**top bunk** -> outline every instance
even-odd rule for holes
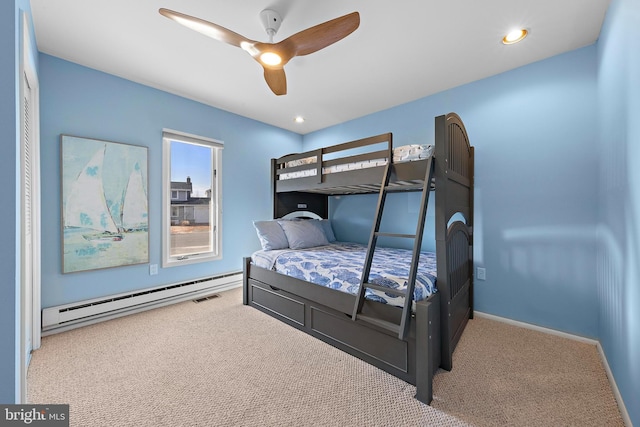
[[[473,151],[461,119],[454,112],[443,116],[436,117],[435,144],[407,145],[394,148],[392,134],[387,133],[305,152],[288,155],[272,160],[272,180],[274,193],[301,192],[329,195],[338,195],[372,193],[378,192],[384,177],[386,164],[391,161],[393,167],[389,185],[396,187],[396,191],[414,191],[422,189],[428,162],[434,160],[436,165],[432,187],[436,187],[439,180],[452,178],[469,188],[473,174]]]

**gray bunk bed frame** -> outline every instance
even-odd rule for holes
[[[393,164],[391,133],[271,160],[275,219],[299,210],[310,211],[326,219],[328,212],[328,196],[383,192],[386,165],[328,174],[322,174],[323,166],[387,157],[390,164],[389,185],[397,191],[423,191],[424,210],[428,199],[428,191],[435,188],[437,280],[436,284],[438,291],[425,300],[416,302],[408,318],[406,335],[380,325],[385,323],[402,324],[403,309],[363,299],[357,317],[354,311],[360,297],[304,281],[253,265],[250,257],[244,257],[243,304],[251,306],[416,386],[416,399],[429,405],[433,397],[432,380],[438,368],[452,370],[452,355],[468,321],[473,315],[473,215],[474,147],[470,145],[463,121],[454,113],[435,117],[435,153],[430,159]],[[305,169],[310,166],[283,167],[287,162],[315,156],[317,160],[315,176],[279,180],[282,173]],[[325,155],[381,143],[388,142],[385,150],[324,160]],[[461,213],[466,221],[452,220],[455,213]]]

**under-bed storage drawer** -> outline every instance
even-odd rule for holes
[[[364,360],[408,382],[415,384],[415,351],[415,332],[412,327],[408,340],[398,340],[396,335],[385,331],[381,331],[359,322],[354,322],[349,314],[304,298],[250,277],[247,281],[247,302],[258,309],[316,337],[346,352]],[[347,301],[353,301],[348,294],[343,294]],[[340,291],[330,290],[337,293]]]
[[[270,287],[250,279],[249,284],[251,288],[251,299],[252,303],[280,317],[298,324],[304,327],[305,317],[305,307],[304,303],[295,300],[273,290],[269,289]]]
[[[408,341],[401,341],[394,337],[354,322],[344,316],[334,314],[317,307],[311,306],[311,330],[320,334],[333,341],[357,351],[363,355],[376,360],[375,366],[381,363],[406,373],[409,365],[408,354]]]

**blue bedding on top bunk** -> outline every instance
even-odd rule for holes
[[[252,258],[255,265],[306,281],[356,295],[359,287],[361,274],[364,263],[367,247],[360,244],[344,242],[336,242],[332,244],[300,250],[283,249],[266,251],[262,250],[253,253]],[[375,252],[369,279],[371,283],[397,289],[406,289],[411,261],[412,250],[378,247]],[[414,293],[414,301],[419,301],[427,298],[436,291],[436,258],[433,252],[421,252],[418,273]],[[366,289],[366,298],[388,304],[403,307],[405,298],[378,291]]]

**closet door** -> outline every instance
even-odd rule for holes
[[[33,271],[34,267],[33,256],[34,251],[32,190],[33,182],[33,168],[32,115],[32,92],[26,72],[23,76],[22,117],[22,136],[21,140],[22,162],[22,214],[22,243],[22,265],[21,270],[23,299],[24,303],[22,307],[24,322],[24,349],[27,359],[32,348],[33,328]]]
[[[26,403],[26,375],[31,356],[31,351],[40,347],[41,330],[40,271],[40,172],[39,147],[39,85],[33,59],[35,55],[30,40],[28,20],[23,16],[22,52],[20,90],[20,194],[20,293],[21,297],[20,344],[20,391],[21,403]]]

